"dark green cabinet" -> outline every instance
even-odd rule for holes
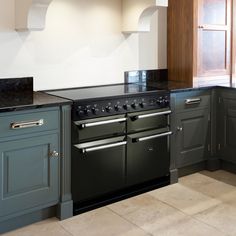
[[[176,119],[176,147],[177,157],[176,162],[177,168],[179,168],[197,163],[206,160],[207,154],[210,150],[210,112],[208,107],[203,109],[198,109],[191,111],[177,114]]]
[[[217,156],[222,160],[232,162],[232,163],[236,164],[236,155],[235,157],[236,149],[236,96],[235,92],[232,93],[231,91],[227,90],[221,90],[218,97],[217,120],[217,128],[216,132],[217,136],[217,143],[216,147],[217,151]]]
[[[0,128],[1,132],[0,137],[0,233],[8,225],[7,220],[16,218],[16,222],[20,223],[20,217],[57,205],[60,203],[60,170],[61,166],[60,133],[60,107],[53,107],[51,108],[45,108],[4,113],[0,113]]]
[[[173,112],[171,118],[171,128],[173,132],[173,135],[171,139],[171,173],[178,172],[177,170],[181,168],[191,166],[202,162],[206,160],[211,153],[211,92],[207,90],[201,91],[194,91],[177,93],[172,95],[172,99],[171,103]],[[175,180],[177,175],[175,173]]]
[[[59,159],[57,158],[58,146],[58,134],[51,134],[49,135],[39,135],[39,136],[5,142],[0,143],[0,167],[1,171],[0,180],[1,184],[0,193],[1,198],[0,201],[0,217],[43,205],[57,203],[59,196]]]

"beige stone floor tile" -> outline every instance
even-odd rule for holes
[[[197,173],[192,175],[180,178],[178,183],[186,187],[201,193],[210,197],[216,198],[216,199],[224,201],[227,197],[228,195],[230,196],[235,193],[236,193],[236,187],[219,181],[215,179],[199,173]]]
[[[196,214],[194,217],[202,222],[215,227],[216,228],[229,235],[235,236],[236,234],[236,209],[233,207],[229,205],[225,204],[221,204],[219,205],[211,208],[203,212]]]
[[[207,196],[188,187],[186,187],[180,184],[175,184],[147,193],[153,196],[157,198],[157,199],[174,207],[189,215],[192,215],[205,210],[221,203],[221,201]]]
[[[220,181],[231,185],[236,186],[236,175],[232,173],[222,170],[219,170],[217,171],[212,172],[208,171],[201,171],[200,173],[202,174],[210,177]]]
[[[145,235],[143,231],[137,227],[116,214],[107,208],[101,208],[77,216],[67,220],[60,222],[63,227],[74,236],[122,236],[124,235],[129,236],[133,236],[135,232],[137,236],[143,236]]]
[[[157,236],[224,236],[228,235],[216,229],[215,228],[203,223],[191,218],[192,217],[187,217],[189,218],[184,218],[179,220],[175,222],[175,224],[170,225],[167,227],[158,228],[158,230],[154,232],[152,232],[152,235]]]
[[[141,194],[143,195],[140,195],[130,198],[124,200],[107,206],[110,209],[119,215],[123,216],[133,212],[141,209],[142,208],[146,208],[155,206],[158,202],[160,202],[159,200],[155,198],[150,195],[146,194]]]
[[[128,199],[121,202],[110,205],[109,208],[121,215],[130,222],[138,226],[147,232],[152,233],[157,231],[160,229],[165,229],[172,225],[177,223],[178,221],[190,218],[180,211],[174,208],[169,206],[162,202],[147,194],[140,196],[134,198]]]
[[[50,218],[52,219],[47,220],[37,223],[33,224],[17,230],[9,232],[9,233],[3,235],[6,236],[71,236],[71,234],[66,231],[58,222],[59,222],[59,220],[55,218]]]

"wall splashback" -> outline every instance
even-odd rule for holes
[[[0,0],[1,7],[0,10],[0,52],[2,56],[0,58],[0,78],[9,77],[34,76],[34,90],[52,89],[118,83],[122,83],[124,71],[140,69],[147,69],[158,68],[158,64],[166,65],[165,56],[157,58],[158,44],[157,40],[165,41],[165,33],[158,36],[157,25],[157,14],[153,16],[151,29],[151,32],[144,35],[135,34],[127,36],[121,33],[121,0],[54,0],[48,10],[45,30],[41,32],[15,32],[12,20],[12,15],[14,15],[14,0]],[[163,15],[165,21],[165,12]]]

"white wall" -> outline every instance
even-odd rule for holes
[[[160,28],[158,31],[157,22],[158,14],[153,16],[152,31],[144,36],[139,34],[125,35],[121,33],[121,0],[54,0],[50,6],[48,11],[45,30],[38,32],[14,32],[14,0],[0,0],[0,77],[33,76],[35,81],[34,88],[35,90],[97,85],[112,83],[123,83],[123,71],[130,70],[156,68],[162,68],[166,66],[165,58],[166,50],[162,50],[164,55],[157,57],[158,53],[158,48],[165,46],[166,35],[160,33]],[[163,45],[159,45],[161,41]]]

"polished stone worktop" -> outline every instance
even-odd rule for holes
[[[40,108],[54,106],[58,105],[71,104],[71,101],[53,96],[40,92],[33,92],[33,77],[26,77],[23,78],[0,79],[0,112],[16,111],[21,110]]]
[[[173,81],[158,81],[156,82],[147,82],[147,86],[155,87],[156,88],[171,91],[169,92],[175,93],[191,91],[202,90],[214,88],[219,87],[223,88],[236,89],[236,85],[231,83],[207,83],[199,85],[190,85],[185,83]]]
[[[4,112],[15,111],[31,109],[42,108],[56,106],[70,104],[72,104],[72,102],[66,99],[61,98],[54,96],[52,96],[42,92],[33,92],[32,94],[28,94],[8,93],[0,94],[0,112]]]
[[[183,82],[171,81],[168,80],[168,70],[166,69],[157,69],[153,70],[145,70],[129,71],[125,72],[124,77],[125,75],[125,83],[134,83],[141,84],[147,86],[153,87],[157,89],[161,89],[169,91],[175,93],[181,92],[201,90],[214,88],[219,87],[223,88],[236,89],[236,84],[228,82],[225,79],[221,80],[214,80],[214,78],[211,78],[211,80],[206,80],[205,82],[197,83],[191,85]]]

